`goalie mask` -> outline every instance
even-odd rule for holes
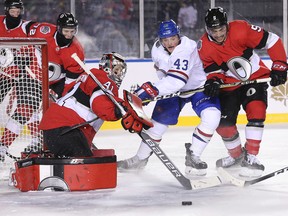
[[[126,74],[127,69],[127,65],[124,59],[124,57],[119,54],[115,52],[111,52],[113,53],[103,54],[103,55],[99,63],[99,68],[105,71],[108,75],[108,77],[116,83],[119,88]]]

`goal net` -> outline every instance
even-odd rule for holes
[[[43,134],[38,130],[38,126],[43,114],[49,105],[48,71],[47,43],[45,39],[33,38],[0,38],[0,130],[1,134],[0,145],[8,146],[8,151],[5,157],[0,162],[0,169],[4,170],[8,163],[12,165],[14,160],[21,157],[21,152],[32,152],[41,150],[43,147]]]

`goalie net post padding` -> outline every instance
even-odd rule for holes
[[[31,144],[33,136],[38,136],[40,144],[43,144],[43,135],[38,129],[38,125],[44,112],[48,109],[49,105],[48,63],[48,46],[45,39],[37,38],[0,38],[0,117],[1,140],[5,139],[4,141],[9,143],[9,152],[11,155],[19,157],[24,148]],[[4,136],[6,127],[13,133],[8,136]],[[9,158],[5,157],[5,161]],[[12,134],[18,134],[16,136]]]

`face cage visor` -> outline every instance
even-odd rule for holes
[[[105,59],[100,60],[99,64],[104,71],[108,74],[108,77],[116,83],[119,88],[126,74],[127,70],[127,65],[123,60],[119,59],[118,59],[114,56],[108,57],[107,55]],[[110,55],[112,54],[107,54]]]

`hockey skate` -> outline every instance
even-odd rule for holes
[[[243,160],[245,152],[244,148],[240,156],[236,158],[231,157],[230,155],[227,157],[222,158],[217,160],[216,162],[216,166],[217,168],[221,167],[223,168],[227,168],[238,165],[239,163],[240,165]]]
[[[242,177],[248,177],[252,178],[261,176],[265,168],[264,165],[262,165],[255,155],[254,155],[247,153],[246,153],[243,161],[242,162],[241,166],[242,168],[239,174]]]
[[[148,163],[148,159],[149,157],[145,159],[141,160],[139,158],[136,154],[134,157],[125,160],[119,161],[117,162],[117,166],[119,170],[140,170],[144,169],[147,163]]]
[[[190,150],[191,143],[185,143],[186,153],[185,160],[186,170],[185,168],[185,173],[189,179],[189,177],[198,176],[202,176],[206,175],[207,171],[207,166],[206,162],[202,161],[199,156],[196,156],[192,153],[194,152]]]

